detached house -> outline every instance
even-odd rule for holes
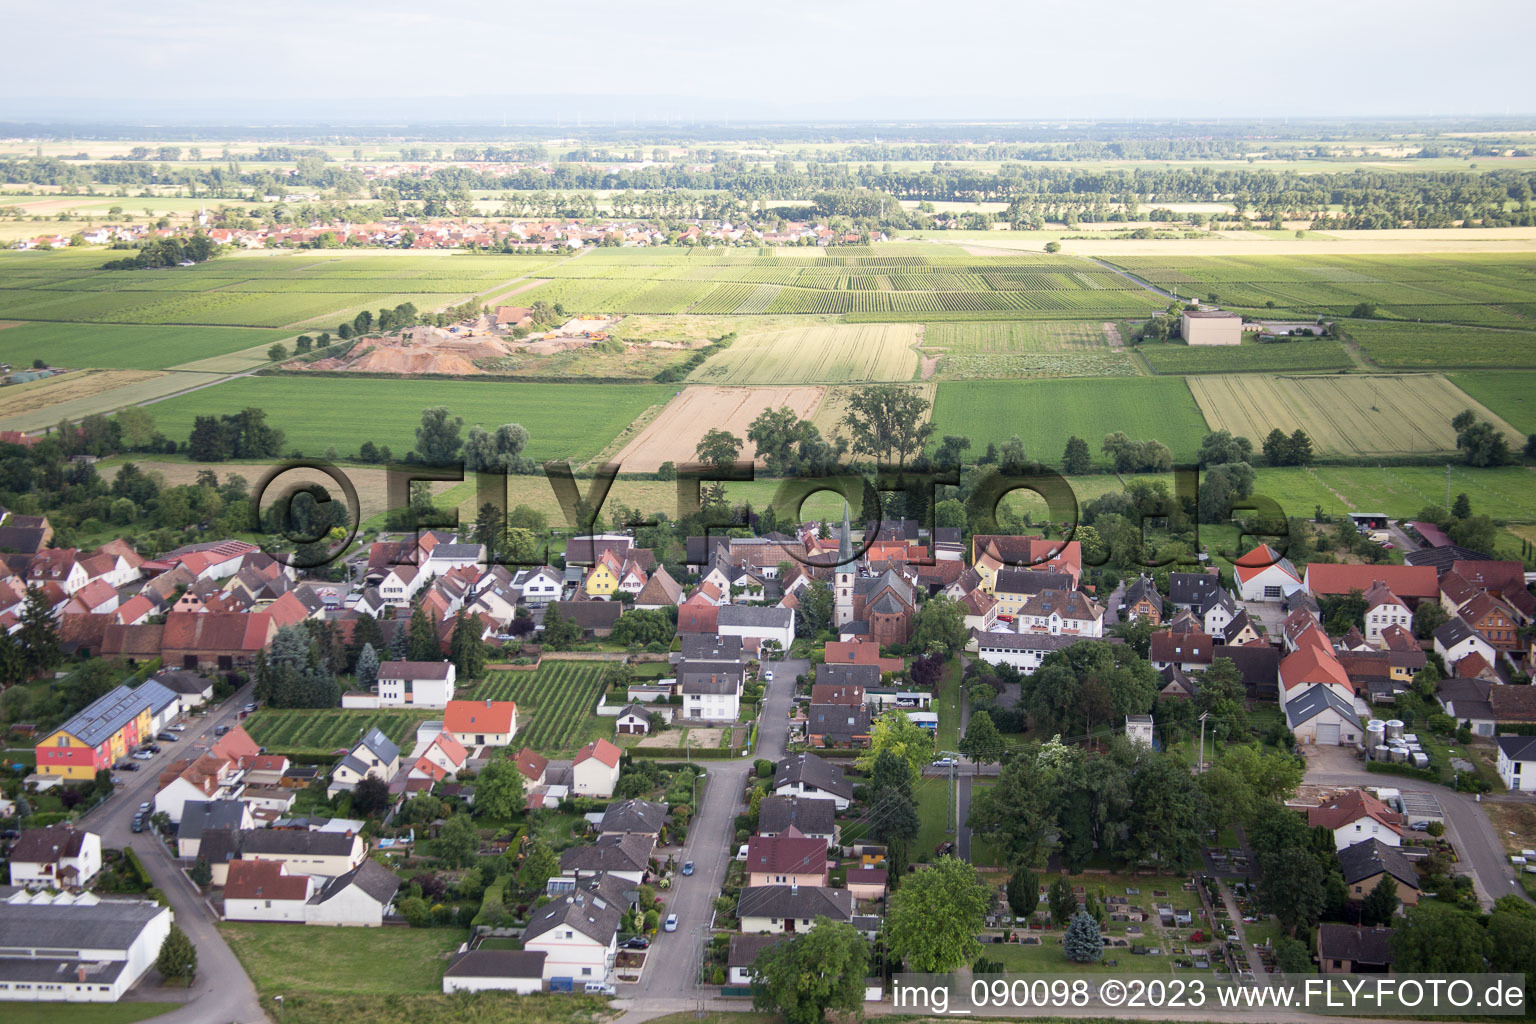
[[[333,798],[338,793],[352,790],[365,778],[371,777],[388,784],[399,770],[400,749],[378,729],[373,728],[340,760],[333,771],[327,794]]]
[[[1505,736],[1498,739],[1497,773],[1510,792],[1536,792],[1536,736]]]
[[[518,730],[517,704],[512,701],[486,701],[454,700],[448,702],[444,717],[444,730],[465,747],[471,748],[483,746],[504,747],[512,742]]]
[[[557,899],[533,912],[523,935],[524,950],[545,953],[543,980],[559,979],[573,983],[605,980],[617,954],[617,935],[623,908],[599,895],[580,891]]]
[[[1364,617],[1365,623],[1365,639],[1376,647],[1384,646],[1383,633],[1393,626],[1412,631],[1412,613],[1405,602],[1394,594],[1386,584],[1376,580],[1364,594],[1367,607]]]
[[[1120,616],[1125,620],[1134,622],[1145,619],[1155,627],[1161,625],[1163,612],[1163,600],[1154,580],[1147,576],[1141,576],[1125,589],[1120,607]]]
[[[737,911],[743,933],[793,933],[809,931],[818,917],[839,922],[850,922],[853,916],[853,895],[846,889],[837,889],[820,886],[773,885],[744,888],[739,895]]]
[[[839,811],[847,809],[853,799],[853,786],[844,776],[842,768],[813,754],[797,754],[781,760],[776,767],[772,789],[775,796],[822,799],[832,801]]]
[[[1283,601],[1304,588],[1302,578],[1290,561],[1273,548],[1266,544],[1247,552],[1234,563],[1234,577],[1237,584],[1240,599],[1244,601],[1275,602]]]
[[[10,885],[29,888],[73,889],[83,887],[100,872],[102,864],[100,835],[65,825],[54,825],[42,828],[26,829],[13,843],[10,853]]]
[[[746,866],[749,878],[748,886],[796,885],[801,886],[825,886],[828,881],[827,845],[824,839],[807,837],[793,825],[772,838],[759,835],[749,838]]]
[[[599,739],[584,747],[575,755],[572,771],[572,792],[578,796],[611,797],[617,784],[622,754],[619,748],[605,739]]]
[[[1417,873],[1407,858],[1397,846],[1387,844],[1378,839],[1367,839],[1340,850],[1338,855],[1349,896],[1352,901],[1362,901],[1375,887],[1384,875],[1392,878],[1396,884],[1398,897],[1404,906],[1417,905],[1421,891]]]
[[[377,677],[378,697],[380,705],[391,706],[409,705],[413,707],[446,708],[454,696],[456,672],[454,664],[449,661],[434,662],[414,661],[387,661],[380,664]]]
[[[229,863],[224,890],[224,919],[231,921],[255,921],[289,923],[304,923],[306,906],[314,888],[314,879],[306,874],[288,874],[284,862],[273,860],[237,860]]]
[[[1334,834],[1336,849],[1340,850],[1369,839],[1374,839],[1393,847],[1400,846],[1403,832],[1403,818],[1376,798],[1360,790],[1353,790],[1308,811],[1308,826],[1326,828]]]

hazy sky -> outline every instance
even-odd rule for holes
[[[253,5],[187,0],[58,0],[47,4],[2,0],[10,47],[0,67],[0,119],[83,107],[56,101],[102,98],[98,112],[204,110],[230,99],[227,110],[329,113],[391,107],[329,100],[403,101],[399,109],[418,109],[421,98],[551,96],[525,108],[571,116],[794,116],[983,117],[1499,114],[1530,112],[1535,76],[1529,50],[1529,0],[1293,0],[1279,4],[1206,0],[955,0],[917,3],[904,0],[713,0],[599,0],[540,3],[479,0],[424,4],[417,0],[271,0]],[[444,111],[495,112],[498,103],[441,103]]]

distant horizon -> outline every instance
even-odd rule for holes
[[[383,116],[486,119],[714,120],[1155,118],[1376,117],[1497,116],[1512,103],[1529,104],[1531,78],[1523,25],[1529,9],[1515,0],[1463,0],[1454,22],[1479,27],[1475,47],[1430,28],[1445,22],[1446,8],[1432,0],[1293,0],[1279,8],[1184,0],[1151,6],[1126,0],[1105,0],[1090,12],[1055,0],[1032,0],[1004,7],[988,0],[956,0],[941,10],[909,0],[783,0],[770,14],[741,4],[656,0],[643,4],[588,0],[561,9],[470,0],[426,10],[404,0],[269,0],[258,25],[242,10],[184,0],[131,8],[105,0],[74,0],[70,4],[21,6],[10,12],[8,36],[18,43],[0,68],[0,119],[241,116],[241,108],[308,123],[385,107]],[[509,93],[538,113],[481,108],[510,101]],[[409,96],[419,86],[435,96]]]

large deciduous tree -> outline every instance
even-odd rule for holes
[[[934,424],[927,422],[929,402],[917,388],[899,384],[879,384],[856,389],[849,401],[847,411],[841,422],[851,437],[852,451],[869,456],[882,465],[904,466],[906,461],[920,453],[934,430]]]
[[[861,934],[850,924],[817,917],[810,931],[762,950],[751,967],[754,985],[754,1009],[779,1012],[789,1024],[820,1024],[828,1010],[854,1015],[862,1009],[865,979],[871,962],[868,944]]]
[[[890,896],[886,926],[887,946],[893,958],[904,962],[909,969],[922,973],[947,972],[974,961],[982,948],[975,938],[985,926],[986,912],[991,902],[989,890],[980,881],[973,866],[948,855],[929,868],[907,878],[901,888]]]

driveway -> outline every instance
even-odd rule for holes
[[[156,886],[164,892],[172,907],[175,921],[198,948],[198,969],[185,1006],[153,1019],[159,1024],[206,1024],[210,1022],[248,1024],[267,1021],[252,983],[216,927],[216,920],[195,888],[178,869],[166,845],[149,832],[135,835],[131,830],[132,820],[140,802],[153,802],[159,774],[171,760],[207,751],[220,724],[237,724],[239,710],[250,698],[249,686],[203,718],[183,719],[188,727],[180,744],[161,744],[166,749],[136,773],[121,773],[129,782],[81,820],[80,825],[100,834],[104,848],[133,848]],[[141,998],[159,998],[161,994],[142,985],[132,995]],[[173,989],[164,995],[172,1001],[183,992]]]
[[[1479,902],[1487,909],[1500,896],[1514,894],[1529,900],[1506,856],[1503,843],[1475,797],[1417,779],[1367,772],[1360,761],[1343,750],[1323,750],[1309,760],[1304,782],[1318,785],[1395,788],[1401,791],[1429,793],[1437,799],[1444,812],[1446,834],[1460,854],[1457,870],[1472,876]]]

